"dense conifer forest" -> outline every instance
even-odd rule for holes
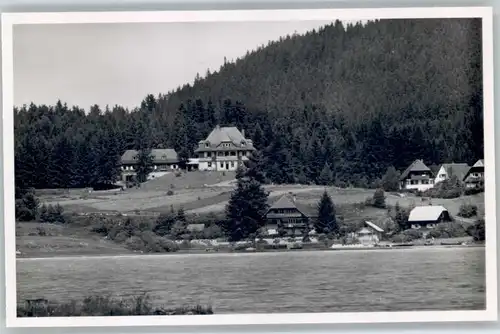
[[[417,157],[429,165],[447,162],[466,162],[470,164],[483,157],[481,19],[423,19],[418,20],[384,20],[344,26],[340,21],[304,35],[292,35],[248,53],[240,59],[226,63],[216,72],[196,77],[195,82],[159,96],[149,95],[131,111],[122,107],[94,106],[85,110],[76,106],[69,106],[60,101],[51,106],[33,104],[15,108],[15,151],[16,187],[23,188],[82,187],[114,182],[119,177],[119,158],[126,149],[175,148],[182,158],[191,157],[199,140],[204,139],[216,124],[237,126],[252,138],[262,157],[262,169],[267,181],[278,183],[313,183],[372,187],[391,165],[402,171]]]

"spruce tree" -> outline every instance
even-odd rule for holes
[[[262,184],[266,183],[266,175],[264,171],[266,167],[262,154],[258,151],[254,151],[250,156],[247,161],[244,162],[245,174],[246,177],[253,179]]]
[[[324,234],[338,233],[339,228],[338,227],[336,219],[336,215],[334,203],[329,195],[325,190],[318,204],[318,217],[315,222],[314,227],[317,233]]]
[[[226,219],[221,226],[231,241],[237,241],[247,238],[251,235],[255,235],[259,229],[263,227],[265,222],[265,214],[268,208],[268,198],[269,194],[263,189],[262,185],[259,181],[261,174],[255,169],[247,169],[247,173],[237,179],[237,187],[232,193],[228,204],[226,207]]]

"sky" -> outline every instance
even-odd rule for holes
[[[71,105],[77,105],[87,111],[92,104],[97,104],[101,107],[119,105],[130,108],[136,107],[147,94],[165,93],[193,80],[197,73],[204,75],[207,70],[218,70],[226,58],[230,60],[243,56],[247,52],[287,34],[303,33],[330,23],[332,21],[291,21],[286,22],[143,23],[23,25],[15,26],[13,32],[14,54],[14,102],[16,106],[32,103],[54,105],[58,99]]]

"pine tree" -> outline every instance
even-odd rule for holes
[[[265,164],[264,159],[260,151],[254,151],[250,156],[247,161],[244,162],[245,174],[246,177],[253,179],[262,184],[266,183],[266,174],[263,172],[266,168]]]
[[[325,234],[338,233],[339,229],[337,224],[335,208],[334,203],[329,195],[325,190],[318,204],[318,217],[314,225],[316,232],[321,234]]]
[[[227,218],[222,227],[231,241],[236,241],[248,238],[251,234],[255,234],[264,224],[264,216],[268,208],[268,194],[257,180],[253,178],[246,177],[238,179],[237,187],[232,193],[228,204],[226,208],[226,214]]]
[[[237,166],[236,173],[235,179],[236,178],[238,180],[244,178],[246,174],[246,170],[247,170],[245,166],[241,164]]]

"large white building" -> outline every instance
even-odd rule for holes
[[[224,171],[235,171],[251,154],[255,149],[251,140],[244,137],[244,129],[241,133],[237,127],[220,127],[218,124],[212,131],[206,139],[199,142],[198,147],[195,151],[198,157],[197,161],[199,170]]]

